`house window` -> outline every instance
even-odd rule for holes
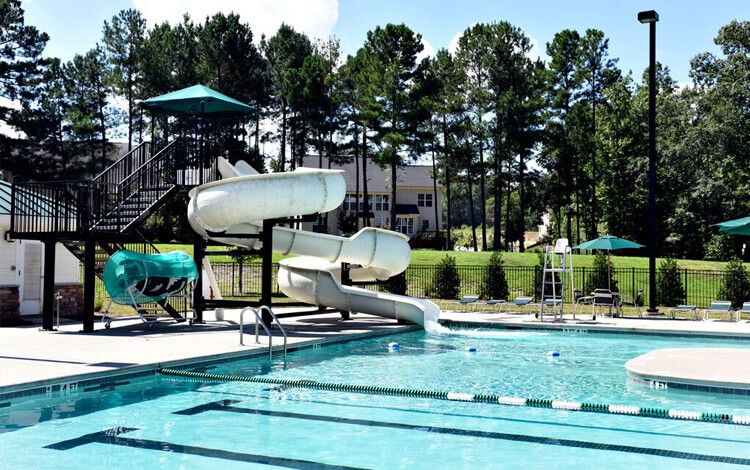
[[[365,210],[363,200],[364,202],[364,198],[363,195],[360,195],[359,202],[360,211],[364,211]],[[368,194],[368,205],[367,212],[372,211],[372,195]]]
[[[388,228],[390,224],[389,223],[389,217],[375,217],[375,227],[380,228]]]
[[[389,201],[389,195],[376,195],[375,200],[375,210],[379,210],[386,211],[390,210]]]
[[[422,226],[421,231],[424,232],[428,232],[430,223],[429,220],[422,220]]]
[[[414,218],[396,218],[396,231],[405,234],[414,234]]]
[[[422,194],[418,194],[417,201],[417,205],[420,207],[432,207],[433,205],[433,194],[429,193],[420,193]]]

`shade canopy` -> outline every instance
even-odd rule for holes
[[[238,117],[254,113],[255,108],[202,85],[196,85],[148,99],[142,102],[142,106],[157,113],[162,113],[174,116],[185,116],[189,115],[211,117]]]
[[[640,244],[614,236],[606,235],[574,247],[578,249],[589,250],[607,250],[608,288],[611,289],[611,277],[610,270],[611,264],[609,259],[610,251],[622,249],[629,249],[642,248],[645,246]]]
[[[746,217],[744,218],[728,221],[717,224],[722,232],[733,234],[746,235],[750,236],[750,217]]]
[[[576,249],[591,250],[607,250],[609,251],[623,249],[629,249],[642,248],[645,246],[634,242],[609,235],[605,235],[596,239],[588,241],[575,247]]]

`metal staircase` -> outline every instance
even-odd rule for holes
[[[545,246],[545,259],[542,278],[542,286],[540,308],[538,315],[539,319],[543,321],[545,310],[549,310],[554,316],[555,320],[562,320],[563,318],[566,279],[570,281],[570,299],[573,299],[574,287],[572,251],[567,239],[559,238],[554,246]]]
[[[162,204],[180,189],[213,181],[217,175],[213,162],[215,154],[214,148],[207,144],[178,138],[152,155],[153,146],[148,143],[143,143],[121,158],[90,181],[69,181],[18,183],[13,185],[11,200],[11,231],[14,238],[78,240],[112,234],[130,234]]]

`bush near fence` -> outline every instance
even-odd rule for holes
[[[261,290],[261,263],[242,264],[230,262],[213,262],[212,266],[223,298],[236,298],[259,297]],[[707,308],[712,300],[717,300],[724,278],[728,275],[726,270],[696,270],[680,269],[680,276],[686,295],[684,303]],[[505,266],[504,268],[509,290],[509,300],[519,296],[535,296],[535,286],[541,285],[542,271],[538,266]],[[612,277],[617,283],[619,291],[635,296],[640,288],[644,288],[644,304],[649,305],[648,278],[648,268],[612,268]],[[439,267],[435,265],[410,265],[405,272],[407,287],[406,295],[425,298]],[[489,266],[477,266],[457,265],[456,267],[461,282],[459,296],[480,294],[482,281]],[[590,275],[592,267],[575,267],[573,273],[575,289],[583,290],[584,280]],[[372,283],[364,286],[369,289],[386,292],[388,288],[383,284]],[[570,301],[569,282],[566,278],[566,301]],[[278,264],[273,263],[273,280],[277,278]],[[272,294],[282,295],[275,281]],[[103,285],[98,279],[97,290],[105,291]]]

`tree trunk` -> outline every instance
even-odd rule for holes
[[[446,114],[443,114],[443,142],[444,146],[443,155],[443,170],[445,175],[446,209],[446,237],[445,246],[446,250],[451,250],[451,212],[450,171],[451,169],[449,164],[448,149],[448,142],[447,121]]]
[[[519,215],[518,219],[519,227],[519,252],[524,252],[525,250],[524,244],[525,238],[525,225],[524,221],[525,209],[524,177],[524,166],[525,164],[522,150],[519,154]]]
[[[502,238],[501,230],[502,224],[502,217],[501,213],[502,201],[501,163],[499,158],[496,158],[495,170],[495,174],[494,197],[495,201],[493,213],[493,244],[492,246],[494,251],[499,251],[501,247],[500,245]]]
[[[433,134],[432,145],[432,161],[433,183],[433,203],[435,219],[435,234],[439,233],[440,229],[439,224],[438,226],[439,216],[438,202],[437,183],[438,175],[437,170],[435,152],[435,137]],[[428,228],[429,231],[429,225]]]
[[[481,216],[482,250],[483,251],[487,250],[486,217],[486,200],[485,177],[485,173],[483,151],[483,139],[481,136],[481,115],[479,120],[480,128],[479,150],[480,164],[480,194]]]
[[[358,208],[358,204],[360,192],[360,178],[359,145],[358,146],[359,133],[357,124],[355,121],[354,128],[354,139],[355,143],[354,148],[354,155],[355,177],[355,200]],[[355,226],[357,231],[359,231],[360,227],[359,217],[356,217],[356,222]]]
[[[511,197],[512,189],[511,185],[512,165],[512,156],[510,156],[508,162],[508,175],[506,191],[506,203],[505,226],[505,243],[504,243],[506,252],[510,250],[511,230]]]
[[[368,197],[367,178],[367,168],[368,164],[367,159],[367,126],[363,124],[362,139],[362,169],[363,191],[363,200],[367,201]],[[363,224],[366,228],[370,226],[369,221],[369,217],[364,217]],[[358,215],[359,216],[360,211],[360,207],[359,200],[357,200],[356,204]],[[395,227],[391,227],[392,230]]]
[[[469,196],[470,210],[471,231],[472,239],[472,245],[474,252],[478,251],[476,235],[475,229],[476,225],[474,210],[473,190],[472,181],[473,178],[470,169],[467,169],[467,183]]]
[[[282,134],[281,141],[280,164],[281,172],[285,171],[286,155],[286,117],[287,119],[286,105],[284,100],[282,100]]]

